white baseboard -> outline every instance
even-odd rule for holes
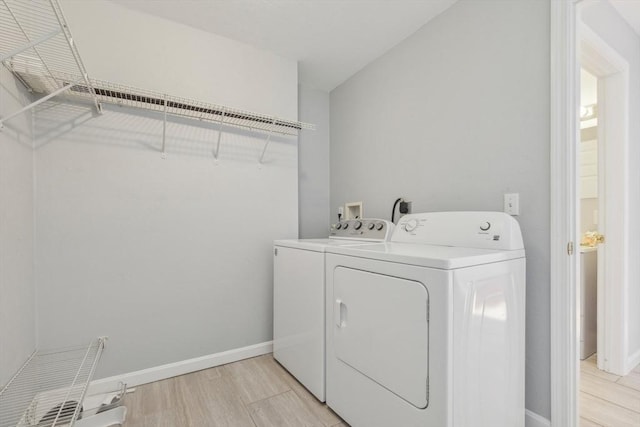
[[[114,376],[97,380],[91,382],[88,394],[96,394],[109,392],[117,389],[120,382],[126,383],[129,388],[181,375],[230,363],[249,358],[258,356],[272,352],[273,341],[267,342],[195,358]]]
[[[547,419],[529,410],[525,410],[525,427],[551,427],[551,422]]]
[[[629,372],[634,369],[634,368],[640,364],[640,349],[637,351],[627,359],[626,367],[625,372]]]

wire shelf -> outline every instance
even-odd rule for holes
[[[17,373],[0,392],[0,427],[53,427],[72,426],[81,413],[83,400],[104,348],[105,338],[98,338],[89,345],[55,350],[34,352]]]
[[[0,0],[0,61],[22,81],[31,90],[37,93],[48,94],[64,88],[67,84],[69,76],[79,76],[77,80],[83,81],[97,107],[97,100],[85,68],[59,4],[56,0]]]
[[[300,129],[315,130],[315,125],[299,122],[211,103],[169,95],[101,80],[90,79],[99,102],[113,104],[165,113],[169,115],[219,123],[229,126],[243,127],[258,131],[288,135],[297,135]],[[72,97],[92,97],[89,88],[82,84],[73,84],[66,95]],[[75,81],[73,77],[69,76],[67,82]]]
[[[261,163],[272,134],[295,136],[303,129],[316,130],[314,125],[224,106],[132,87],[106,81],[90,79],[84,66],[58,0],[0,0],[0,61],[31,91],[44,96],[25,107],[5,117],[0,117],[0,130],[6,121],[56,96],[62,95],[72,99],[89,99],[95,104],[97,111],[101,113],[101,102],[159,112],[164,115],[163,148],[164,153],[167,115],[176,116],[218,123],[222,132],[222,126],[242,127],[269,135],[260,158]],[[219,137],[214,155],[218,158]]]

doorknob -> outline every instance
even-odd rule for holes
[[[599,244],[605,243],[605,236],[601,234],[596,231],[589,231],[584,234],[581,240],[581,246],[594,247]]]

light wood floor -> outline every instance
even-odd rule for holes
[[[581,362],[580,395],[580,427],[600,426],[607,427],[615,427],[640,426],[640,365],[626,376],[622,377],[598,370],[596,364],[596,357],[595,355]]]
[[[135,391],[126,395],[124,403],[127,407],[127,419],[123,427],[270,427],[349,427],[325,405],[321,403],[280,366],[269,354],[137,387]]]
[[[135,392],[127,394],[125,401],[128,412],[124,427],[289,427],[349,427],[325,405],[319,402],[285,370],[269,354],[137,387]],[[581,363],[580,400],[580,427],[640,427],[640,366],[636,367],[628,376],[622,377],[597,370],[595,355]]]

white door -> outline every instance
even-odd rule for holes
[[[333,335],[335,357],[339,360],[416,407],[422,409],[428,406],[429,352],[429,295],[424,285],[420,282],[339,266],[334,272],[333,303],[334,322]]]

